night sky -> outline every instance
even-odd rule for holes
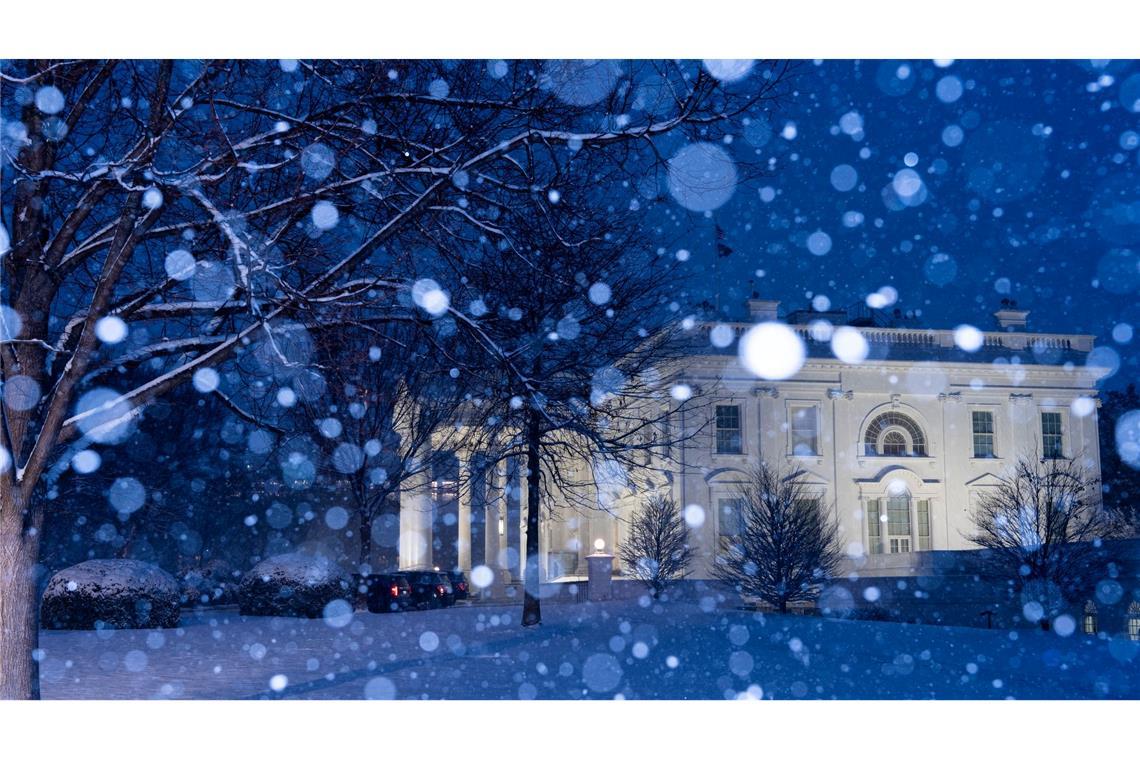
[[[1140,236],[1140,65],[1134,61],[923,61],[802,61],[789,93],[764,120],[752,119],[721,145],[737,163],[759,166],[764,175],[741,182],[726,203],[711,211],[688,211],[678,203],[665,204],[660,236],[690,250],[697,301],[706,296],[731,318],[743,318],[743,301],[752,289],[791,308],[806,308],[821,294],[837,309],[860,302],[887,285],[898,291],[897,309],[916,312],[918,325],[943,328],[965,323],[993,330],[992,313],[1007,296],[1029,311],[1031,331],[1093,333],[1099,346],[1089,361],[1120,369],[1104,383],[1116,388],[1136,378],[1140,323],[1138,247]],[[720,225],[732,254],[717,257],[715,225]],[[729,86],[749,87],[747,76]]]

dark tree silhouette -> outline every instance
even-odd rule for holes
[[[640,508],[631,521],[628,537],[620,548],[620,555],[631,575],[645,583],[652,593],[654,599],[658,599],[668,586],[685,575],[695,555],[690,543],[689,529],[681,512],[672,498],[661,494],[653,494],[642,500]]]
[[[464,431],[455,424],[461,417],[466,373],[452,378],[450,358],[432,339],[430,332],[410,324],[389,324],[366,331],[354,329],[322,334],[316,342],[328,387],[325,394],[299,404],[301,424],[310,431],[335,414],[337,436],[321,436],[320,443],[325,452],[317,468],[319,477],[350,497],[345,505],[358,522],[356,570],[363,574],[378,568],[370,568],[376,519],[383,515],[398,521],[399,493],[414,480],[429,475],[461,445]],[[395,547],[386,547],[382,561],[395,564]]]
[[[1140,469],[1125,461],[1120,455],[1120,443],[1117,439],[1118,423],[1125,414],[1140,409],[1140,394],[1134,384],[1129,384],[1125,389],[1104,392],[1101,397],[1101,405],[1098,411],[1098,428],[1100,447],[1101,476],[1104,505],[1121,519],[1134,524],[1140,520]]]
[[[579,152],[626,171],[610,191],[628,207],[629,179],[659,182],[666,163],[656,139],[674,133],[716,142],[743,114],[763,115],[789,66],[765,61],[755,68],[753,88],[725,87],[693,61],[514,61],[490,71],[486,61],[305,61],[290,72],[266,61],[7,61],[0,66],[4,115],[14,126],[4,156],[3,224],[11,235],[0,284],[5,313],[0,366],[6,381],[20,376],[21,404],[1,406],[0,443],[7,455],[0,469],[0,698],[38,697],[36,572],[46,514],[43,476],[74,448],[124,441],[152,402],[197,376],[201,387],[226,383],[233,362],[252,355],[270,370],[272,382],[256,390],[266,395],[307,381],[312,355],[296,350],[307,331],[431,316],[441,340],[475,347],[516,372],[531,372],[480,331],[476,315],[448,303],[446,291],[463,283],[467,245],[482,236],[499,241],[497,222],[504,208],[584,187],[599,189],[614,176],[562,173],[567,157]],[[430,301],[417,300],[416,283],[429,284]],[[448,245],[425,248],[434,235],[445,237]]]
[[[1041,458],[1032,453],[1018,458],[1006,472],[998,476],[998,484],[984,490],[974,505],[972,542],[989,551],[986,562],[989,572],[1012,581],[1014,589],[1022,594],[1026,601],[1040,602],[1045,612],[1053,611],[1062,600],[1071,600],[1081,587],[1101,577],[1107,557],[1098,544],[1100,539],[1111,537],[1116,527],[1111,515],[1105,511],[1100,497],[1099,482],[1079,458]]]
[[[804,483],[804,471],[796,470],[786,474],[765,462],[754,466],[745,483],[737,488],[740,528],[737,536],[722,536],[720,550],[713,567],[714,575],[743,594],[754,596],[784,613],[790,603],[811,600],[817,597],[823,583],[835,575],[842,557],[836,521],[820,495]]]

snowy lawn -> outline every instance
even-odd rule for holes
[[[1136,642],[1026,630],[1016,632],[758,614],[709,604],[687,602],[642,607],[636,602],[543,605],[544,624],[535,631],[519,627],[520,606],[461,606],[444,610],[384,615],[363,613],[327,619],[243,617],[234,612],[184,613],[181,629],[161,630],[42,632],[42,695],[52,699],[241,698],[567,699],[612,698],[722,699],[749,695],[770,698],[1140,698],[1140,658]]]

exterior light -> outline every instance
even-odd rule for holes
[[[599,537],[594,543],[595,549],[599,552],[603,551],[605,547],[605,541]]]

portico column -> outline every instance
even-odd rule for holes
[[[488,480],[486,500],[484,506],[484,517],[485,523],[484,540],[485,562],[493,570],[498,570],[498,558],[500,549],[499,530],[499,511],[502,493],[499,466],[495,465],[487,470],[486,476]]]
[[[500,565],[505,574],[505,582],[512,583],[519,580],[521,555],[521,523],[523,491],[521,487],[523,469],[518,457],[511,457],[505,464],[503,496],[505,519],[505,534],[502,546]]]
[[[471,569],[471,493],[473,486],[473,479],[471,475],[470,456],[467,451],[457,452],[459,469],[458,486],[458,523],[457,558],[459,567],[465,572],[469,573]]]
[[[430,475],[425,471],[411,475],[399,492],[400,510],[399,567],[403,569],[431,568],[432,559],[432,506],[429,487]]]
[[[525,580],[527,556],[527,518],[529,507],[528,471],[525,458],[521,458],[519,466],[519,480],[518,484],[519,492],[519,513],[517,517],[518,525],[518,548],[517,581],[521,582]]]
[[[482,565],[489,565],[486,549],[487,524],[486,519],[486,512],[489,483],[485,457],[480,454],[472,454],[469,461],[470,479],[470,504],[471,520],[470,535],[471,539],[470,550],[470,563],[472,568]]]

